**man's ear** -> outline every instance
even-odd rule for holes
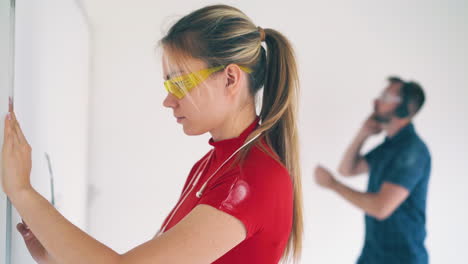
[[[239,66],[235,64],[229,64],[224,70],[226,78],[226,88],[227,93],[232,94],[238,93],[241,76],[242,72]]]

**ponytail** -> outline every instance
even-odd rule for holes
[[[251,135],[247,140],[261,133],[264,133],[267,144],[275,151],[278,156],[277,158],[289,171],[293,184],[294,202],[292,231],[290,235],[288,245],[283,256],[283,260],[286,260],[292,256],[294,261],[298,261],[302,248],[303,220],[303,211],[302,190],[297,127],[297,101],[299,89],[299,83],[295,56],[291,45],[287,39],[280,33],[272,29],[265,29],[266,55],[266,59],[264,77],[264,88],[262,102],[262,107],[260,113],[261,125]]]

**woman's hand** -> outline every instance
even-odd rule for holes
[[[30,177],[32,162],[31,156],[32,148],[28,143],[20,127],[15,115],[11,98],[9,98],[9,112],[5,118],[4,134],[4,138],[2,152],[2,169],[1,173],[2,187],[5,193],[9,196],[16,194],[25,189],[31,188]]]
[[[42,264],[51,263],[51,261],[50,257],[48,253],[41,243],[35,236],[32,232],[28,227],[26,223],[22,222],[17,224],[17,229],[20,234],[21,234],[30,253],[33,258],[37,263]]]

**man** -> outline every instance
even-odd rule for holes
[[[415,130],[412,120],[424,104],[425,96],[421,86],[414,82],[406,82],[396,77],[389,77],[389,84],[381,95],[374,102],[374,112],[365,122],[352,143],[347,149],[339,167],[339,172],[345,176],[353,176],[369,172],[369,178],[367,192],[356,191],[337,181],[331,173],[325,168],[318,166],[315,171],[315,179],[320,186],[333,190],[349,202],[365,212],[365,224],[366,230],[364,247],[357,263],[362,264],[428,264],[428,256],[424,243],[426,235],[425,225],[426,219],[426,201],[428,184],[431,167],[431,159],[429,151],[425,144],[419,137]],[[382,131],[386,133],[385,141],[364,156],[360,152],[364,143],[369,137]]]

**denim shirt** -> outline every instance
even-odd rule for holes
[[[413,124],[409,124],[391,138],[387,137],[384,142],[364,156],[369,166],[370,173],[367,192],[372,193],[377,193],[384,182],[395,184],[407,189],[410,193],[406,200],[386,219],[381,221],[369,215],[365,215],[365,242],[358,264],[428,264],[428,254],[424,244],[426,236],[426,204],[428,185],[431,167],[431,156],[425,143],[420,139],[415,130]]]

